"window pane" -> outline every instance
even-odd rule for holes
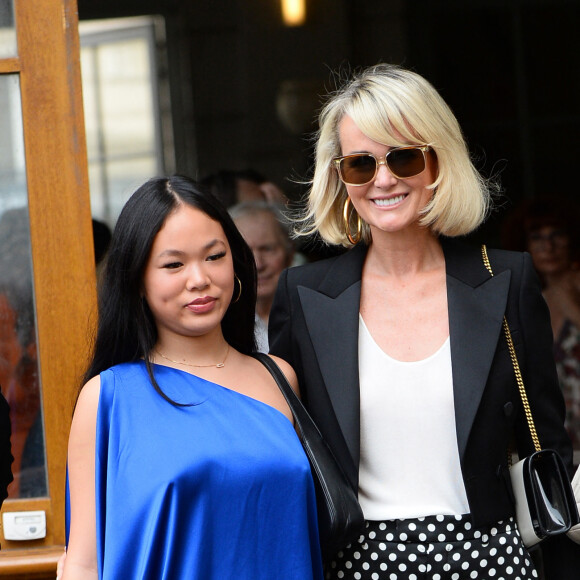
[[[0,58],[13,57],[17,55],[16,36],[14,24],[14,13],[13,0],[0,0]]]
[[[2,75],[0,79],[0,306],[0,387],[9,404],[12,430],[12,452],[15,458],[13,465],[14,481],[9,487],[9,498],[46,496],[47,492],[44,437],[36,333],[33,281],[22,122],[18,75]]]
[[[161,140],[161,121],[158,94],[159,81],[157,60],[164,36],[162,19],[155,17],[138,17],[106,20],[80,22],[83,91],[91,199],[93,217],[113,227],[124,203],[135,188],[148,178],[163,173],[163,148]],[[163,135],[170,136],[170,131],[164,131]]]

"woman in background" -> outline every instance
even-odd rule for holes
[[[528,200],[518,206],[504,222],[502,230],[504,248],[529,252],[542,283],[542,291],[549,308],[554,341],[554,354],[559,378],[566,404],[566,426],[575,449],[580,449],[580,227],[580,211],[576,203],[571,200],[552,195]]]

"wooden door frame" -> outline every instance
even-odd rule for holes
[[[16,57],[0,60],[0,74],[18,74],[20,80],[35,297],[39,366],[41,381],[49,497],[45,498],[6,500],[2,511],[46,510],[47,534],[45,539],[26,542],[5,541],[1,533],[0,576],[7,578],[54,578],[56,561],[61,554],[65,539],[64,503],[67,443],[74,402],[81,375],[88,359],[90,326],[95,322],[96,284],[81,83],[77,1],[72,0],[14,0],[18,53]]]

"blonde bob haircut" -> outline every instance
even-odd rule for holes
[[[306,208],[297,230],[298,235],[307,235],[317,231],[326,243],[348,247],[352,244],[348,239],[343,216],[343,210],[347,195],[346,187],[340,180],[332,160],[342,154],[339,138],[339,123],[347,114],[365,135],[376,142],[392,147],[411,145],[429,145],[434,153],[437,164],[437,178],[427,187],[435,192],[424,210],[419,223],[444,236],[460,236],[472,232],[485,220],[490,204],[490,186],[473,166],[459,124],[449,107],[431,84],[418,74],[394,65],[378,64],[356,75],[329,98],[320,113],[315,153],[315,171],[310,186]],[[362,222],[362,240],[368,244],[371,240],[370,227]],[[350,213],[351,230],[356,231],[356,211]]]

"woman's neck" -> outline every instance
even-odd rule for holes
[[[365,268],[370,268],[378,273],[387,274],[403,277],[420,272],[429,271],[444,265],[444,257],[439,239],[427,228],[417,228],[412,231],[408,230],[393,233],[387,232],[373,232],[373,238],[366,259]]]

